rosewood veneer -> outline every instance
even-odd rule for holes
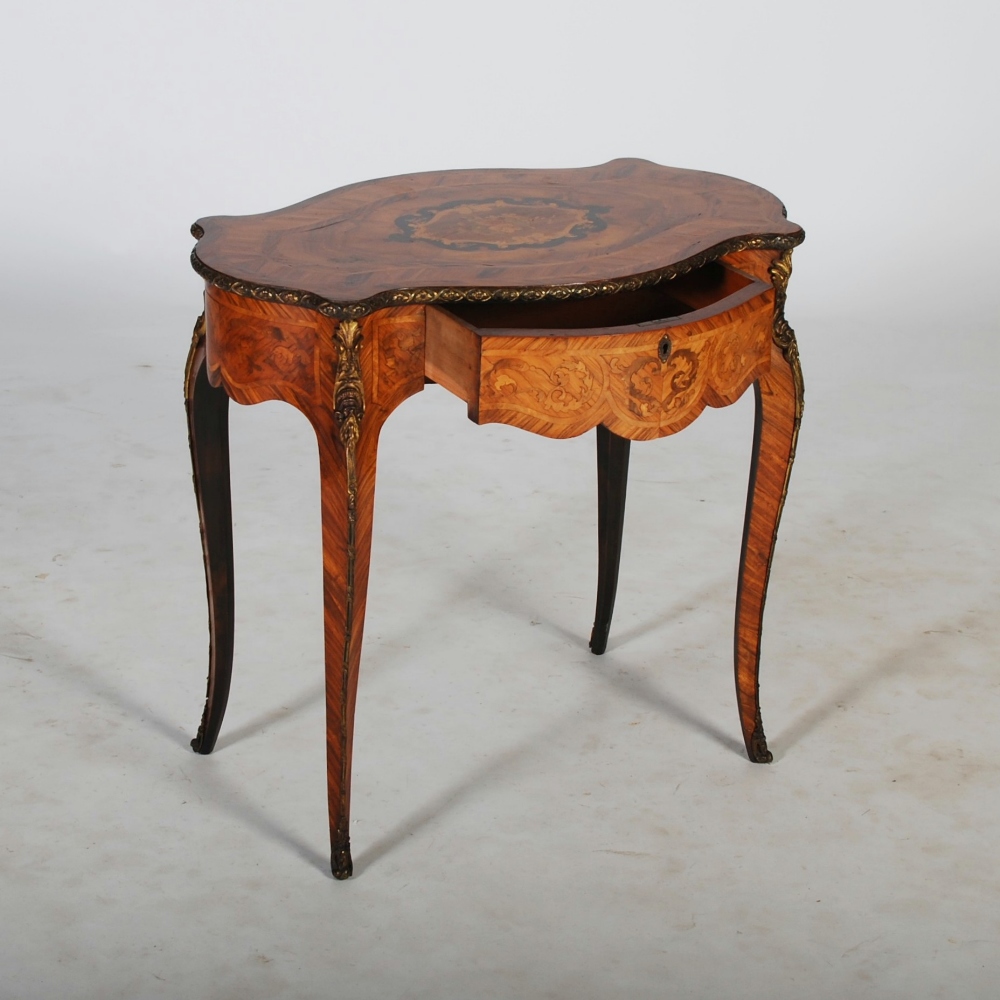
[[[382,423],[397,406],[433,380],[464,400],[475,423],[502,422],[557,439],[597,429],[599,590],[590,649],[604,653],[614,605],[623,528],[630,442],[655,439],[682,430],[706,408],[732,404],[752,385],[756,401],[756,425],[736,604],[735,669],[739,718],[748,755],[754,762],[770,762],[757,693],[761,627],[769,570],[802,415],[803,385],[795,337],[783,314],[792,250],[805,237],[772,194],[733,178],[625,159],[592,168],[561,170],[469,170],[407,175],[351,185],[272,213],[243,217],[209,217],[195,223],[192,264],[206,282],[204,313],[196,325],[186,372],[186,401],[210,607],[210,655],[207,700],[194,750],[209,754],[220,732],[229,691],[233,656],[233,553],[228,444],[228,403],[282,399],[303,411],[318,435],[322,491],[328,779],[332,872],[340,880],[352,874],[349,827],[352,734],[369,568],[377,443]]]

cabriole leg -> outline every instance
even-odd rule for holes
[[[186,371],[185,394],[194,485],[199,514],[208,595],[210,644],[206,702],[200,727],[191,744],[196,753],[208,754],[213,750],[221,727],[229,695],[232,669],[234,627],[233,548],[228,423],[228,397],[224,389],[212,387],[208,380],[205,359],[205,324],[203,315],[197,322]]]
[[[343,320],[335,333],[338,355],[334,392],[334,433],[320,435],[320,463],[322,498],[328,795],[331,847],[331,869],[335,879],[348,879],[353,873],[349,834],[351,766],[355,710],[370,557],[377,441],[379,426],[377,419],[364,420],[365,404],[360,355],[361,335],[359,324]]]
[[[598,585],[595,620],[590,641],[590,649],[595,654],[603,654],[606,649],[618,582],[626,496],[630,441],[615,434],[602,425],[597,426],[598,506],[598,538],[599,550]]]
[[[735,662],[737,697],[742,729],[749,758],[754,762],[769,763],[772,759],[762,725],[759,698],[759,669],[762,621],[770,568],[796,447],[803,406],[803,382],[794,333],[784,318],[785,289],[791,270],[790,251],[775,259],[769,270],[777,293],[771,368],[755,385],[756,411],[754,440],[736,607]]]

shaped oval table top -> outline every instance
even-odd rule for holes
[[[418,303],[587,297],[643,288],[692,270],[727,253],[748,248],[791,249],[805,238],[801,228],[787,220],[781,201],[757,186],[723,175],[665,167],[637,159],[618,159],[597,167],[554,170],[461,170],[401,175],[346,186],[280,210],[252,216],[217,216],[200,219],[191,229],[199,241],[191,255],[194,269],[213,285],[250,297],[304,306],[335,317],[360,316],[380,307]]]

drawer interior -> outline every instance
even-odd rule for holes
[[[579,299],[506,302],[501,301],[455,303],[439,307],[478,329],[582,330],[648,323],[680,316],[712,305],[755,283],[752,277],[716,261],[694,271],[639,290]]]

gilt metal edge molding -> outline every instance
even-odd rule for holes
[[[791,234],[773,234],[738,237],[725,241],[680,262],[635,275],[599,281],[557,285],[436,287],[389,290],[356,302],[335,302],[310,292],[241,280],[217,271],[198,257],[196,246],[191,253],[191,266],[206,282],[222,290],[248,298],[311,309],[333,319],[359,319],[379,309],[396,306],[444,304],[461,302],[569,300],[634,291],[661,283],[697,269],[727,254],[750,249],[770,249],[788,252],[803,241],[805,233],[801,231]],[[199,227],[193,227],[193,233],[202,232]]]
[[[750,755],[753,762],[758,763],[772,763],[773,755],[768,748],[762,724],[761,712],[758,705],[755,718],[755,726],[750,739]]]
[[[362,336],[359,323],[352,319],[342,319],[333,333],[338,352],[333,394],[334,418],[345,456],[347,523],[345,615],[341,678],[341,733],[346,735],[348,723],[348,696],[351,647],[354,630],[358,484],[356,454],[365,408],[365,397],[360,355]],[[353,871],[347,821],[347,801],[348,763],[347,754],[342,752],[340,820],[332,846],[332,874],[339,879],[349,878]]]
[[[787,296],[787,288],[792,271],[792,248],[787,248],[769,265],[769,273],[775,292],[775,308],[773,326],[773,339],[780,348],[795,373],[797,399],[796,404],[796,421],[801,420],[803,401],[803,385],[796,338],[794,331],[786,319],[784,312]]]
[[[787,288],[792,271],[792,248],[787,248],[769,265],[769,273],[775,292],[775,307],[772,331],[773,339],[782,352],[792,371],[795,399],[795,412],[793,437],[789,465],[793,462],[804,406],[804,383],[796,337],[794,331],[786,319],[784,311],[787,297]],[[785,487],[787,492],[787,477]]]
[[[795,333],[784,314],[787,295],[787,288],[792,271],[792,248],[784,250],[769,266],[769,272],[775,292],[775,307],[772,331],[774,343],[778,346],[791,369],[793,389],[795,396],[793,426],[788,461],[775,521],[775,533],[777,531],[786,501],[792,469],[794,463],[804,407],[804,381]],[[768,578],[770,571],[770,559],[767,568]]]
[[[192,336],[192,340],[185,367],[184,384],[186,397],[190,396],[192,389],[191,382],[196,354],[206,336],[205,312],[202,312],[195,323]]]

